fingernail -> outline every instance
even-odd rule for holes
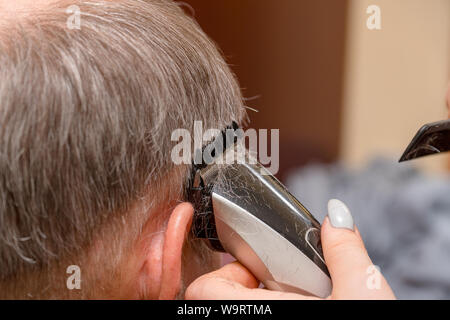
[[[335,199],[331,199],[328,203],[328,216],[330,220],[332,226],[336,228],[345,228],[354,231],[354,222],[351,214],[348,208],[342,201]]]

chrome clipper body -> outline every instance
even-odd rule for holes
[[[194,204],[195,212],[192,230],[195,237],[204,238],[212,249],[229,253],[252,272],[268,289],[308,294],[325,297],[331,293],[331,280],[323,258],[320,240],[320,224],[310,213],[272,174],[256,161],[235,162],[226,165],[223,160],[240,139],[238,126],[234,123],[202,150],[213,155],[214,161],[208,163],[194,164],[188,190],[188,199]]]

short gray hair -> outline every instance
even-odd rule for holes
[[[166,1],[125,0],[121,1],[57,1],[21,17],[9,17],[0,30],[0,279],[3,283],[29,272],[38,273],[56,261],[72,257],[91,245],[94,237],[108,221],[123,221],[123,215],[148,191],[155,193],[169,183],[176,184],[180,196],[186,170],[182,170],[177,181],[168,182],[167,176],[175,169],[170,157],[172,131],[177,128],[193,129],[194,120],[200,120],[207,128],[223,128],[234,120],[241,121],[245,114],[237,81],[215,46],[192,19],[175,3]],[[81,11],[81,29],[69,30],[66,25],[68,15],[65,11],[70,4],[77,4]],[[158,194],[159,202],[167,200],[162,194]]]

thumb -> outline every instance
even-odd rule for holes
[[[324,257],[332,279],[333,287],[332,297],[339,299],[372,299],[370,298],[384,299],[395,298],[389,286],[384,278],[379,271],[378,267],[374,266],[367,252],[359,232],[355,226],[350,211],[344,203],[335,199],[331,199],[328,204],[328,214],[322,226],[321,234]]]

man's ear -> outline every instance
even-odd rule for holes
[[[147,252],[146,260],[142,271],[146,284],[148,295],[153,298],[164,299],[174,299],[178,293],[181,286],[182,252],[184,243],[191,226],[194,209],[190,203],[185,202],[176,206],[171,213],[166,227],[164,232],[154,234],[150,242],[150,246]]]

